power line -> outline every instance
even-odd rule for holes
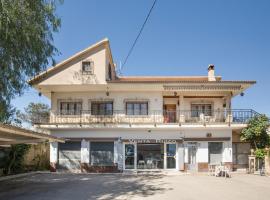
[[[152,11],[157,1],[158,0],[154,0],[154,1],[151,8],[150,9],[146,18],[136,38],[127,55],[123,64],[121,68],[121,72],[124,67],[126,63],[134,48],[137,42],[137,41],[139,38],[147,22],[149,17],[150,17]]]

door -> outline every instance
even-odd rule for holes
[[[167,123],[175,123],[176,121],[176,105],[174,104],[168,104],[164,105],[164,122]]]
[[[61,169],[62,169],[70,171],[80,171],[81,152],[81,141],[76,141],[71,142],[59,143],[59,151],[58,168]]]
[[[188,143],[188,170],[195,171],[197,170],[197,163],[196,159],[197,147],[197,143],[195,142],[192,142]]]
[[[175,169],[176,167],[176,144],[166,144],[166,169]]]
[[[133,144],[124,144],[125,148],[124,146],[124,156],[125,154],[124,163],[124,168],[125,170],[130,169],[135,169],[135,145]]]

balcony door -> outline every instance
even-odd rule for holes
[[[167,104],[165,105],[164,106],[164,122],[167,123],[176,123],[176,105],[174,104]]]

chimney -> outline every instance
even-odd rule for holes
[[[211,63],[208,67],[208,81],[216,81],[214,70],[215,71],[214,69],[216,67],[212,64]]]

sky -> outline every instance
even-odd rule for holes
[[[221,75],[224,80],[256,80],[257,84],[245,91],[245,95],[235,97],[232,102],[232,107],[236,109],[253,109],[258,112],[270,115],[270,11],[270,0],[264,0],[257,1],[252,0],[157,0],[156,5],[128,61],[122,70],[123,75],[176,75],[183,76],[192,75],[196,76],[207,75],[207,66],[214,63],[216,75]],[[112,1],[104,0],[78,0],[74,1],[66,0],[57,8],[57,15],[62,19],[62,25],[60,31],[54,35],[54,44],[61,53],[54,58],[59,62],[106,37],[109,38],[114,61],[118,66],[123,63],[128,52],[154,0],[116,0]],[[38,93],[28,87],[23,96],[15,98],[11,103],[17,108],[21,110],[31,102],[51,103],[46,97],[39,97]]]

